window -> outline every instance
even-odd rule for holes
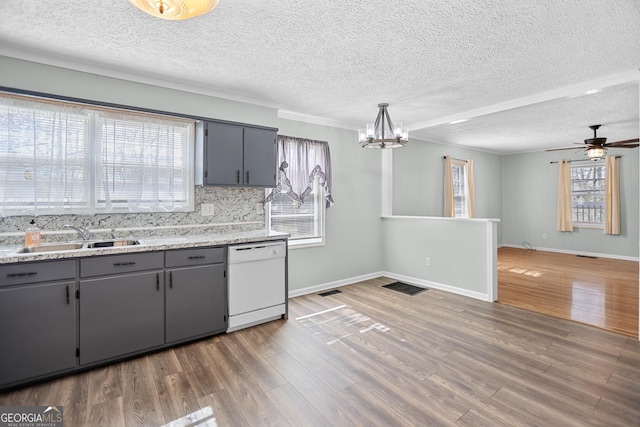
[[[452,169],[454,204],[455,217],[468,218],[468,193],[466,175],[466,167],[465,162],[461,162],[452,160]]]
[[[571,165],[571,172],[572,219],[575,225],[589,225],[601,227],[604,223],[605,190],[605,182],[606,168],[604,164],[593,164],[589,165]]]
[[[306,199],[304,203],[300,203],[287,194],[279,193],[274,194],[273,198],[270,203],[269,215],[268,219],[270,230],[290,234],[290,241],[295,244],[307,244],[322,243],[324,234],[324,200],[322,187],[319,183],[319,178],[314,178],[312,186],[313,189]]]
[[[301,245],[316,245],[324,243],[325,230],[324,226],[325,214],[325,207],[329,207],[334,203],[331,194],[331,166],[328,142],[322,141],[316,141],[279,135],[277,144],[279,167],[277,187],[266,192],[267,216],[267,223],[270,231],[281,232],[290,234],[289,241],[292,246]]]
[[[162,116],[10,94],[2,94],[0,100],[0,212],[5,215],[68,214],[86,214],[116,212],[160,212],[193,210],[193,179],[191,175],[193,156],[194,121]]]

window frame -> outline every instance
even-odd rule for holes
[[[467,161],[455,159],[451,158],[451,170],[453,186],[453,193],[452,195],[454,203],[454,218],[469,218],[470,204],[468,187],[469,188]],[[461,181],[456,179],[456,173],[454,173],[454,169],[459,169],[461,173],[457,175],[462,181],[458,183],[462,191],[462,194],[456,194],[455,190],[456,188],[456,181]],[[462,199],[461,203],[463,208],[459,216],[456,206],[456,197],[461,197]]]
[[[304,238],[293,238],[289,237],[288,244],[291,249],[302,248],[318,247],[326,245],[326,209],[325,196],[323,186],[319,184],[319,178],[315,176],[313,184],[313,203],[315,207],[314,212],[314,216],[321,216],[319,221],[314,219],[314,223],[319,229],[320,237]],[[273,216],[271,209],[273,202],[269,202],[265,210],[265,223],[269,232],[282,232],[271,228],[271,220]],[[265,196],[270,193],[273,189],[265,189]]]
[[[193,212],[195,208],[195,178],[193,172],[195,166],[196,132],[196,125],[201,118],[187,115],[177,114],[154,110],[73,98],[36,92],[19,90],[0,86],[0,96],[44,104],[53,104],[58,107],[70,107],[78,109],[87,115],[85,126],[87,134],[85,143],[88,147],[82,161],[87,170],[83,181],[87,189],[81,206],[69,206],[65,205],[61,208],[49,207],[38,211],[37,204],[9,210],[3,214],[9,216],[40,215],[57,214],[61,215],[78,214],[136,213],[181,212]],[[146,120],[155,119],[178,122],[183,120],[187,125],[186,134],[184,142],[182,160],[186,160],[184,176],[183,193],[185,203],[182,208],[171,210],[161,208],[161,200],[147,202],[159,205],[154,209],[142,208],[132,210],[126,207],[127,203],[113,206],[109,206],[99,200],[99,193],[97,189],[102,161],[97,155],[99,142],[97,137],[100,118],[100,114],[111,114],[120,114],[128,117],[143,116]]]
[[[605,213],[606,205],[604,201],[605,193],[604,185],[606,178],[606,163],[599,161],[598,162],[594,162],[588,165],[570,165],[571,172],[570,176],[570,180],[572,219],[573,225],[575,228],[598,229],[604,229]],[[575,214],[574,198],[575,194],[574,190],[574,186],[573,169],[584,168],[595,168],[597,167],[602,169],[602,177],[598,178],[594,177],[593,180],[598,180],[602,182],[602,191],[591,191],[586,194],[592,195],[595,193],[601,194],[602,199],[601,218],[602,222],[582,222],[573,219],[578,217]]]

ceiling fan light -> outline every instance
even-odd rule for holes
[[[600,159],[605,155],[606,151],[607,150],[603,147],[589,147],[586,151],[586,155],[591,159],[595,161]]]
[[[185,20],[208,12],[214,9],[218,4],[220,0],[129,0],[129,2],[144,12],[158,18],[168,20]]]

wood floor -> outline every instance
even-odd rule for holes
[[[498,248],[498,298],[499,302],[557,317],[583,323],[638,338],[638,262],[603,258],[590,258],[567,254],[507,247]]]
[[[340,288],[342,292],[331,296],[308,295],[291,299],[289,321],[277,321],[70,376],[0,394],[0,405],[64,405],[65,426],[321,426],[625,426],[640,425],[640,342],[626,336],[500,304],[492,304],[433,289],[411,296],[380,287],[394,280],[382,278]]]

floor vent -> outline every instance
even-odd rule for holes
[[[594,259],[598,259],[598,257],[585,255],[577,255],[577,257],[587,258]]]
[[[424,291],[427,291],[428,289],[400,282],[396,282],[389,284],[382,287],[389,289],[409,295],[413,296]]]
[[[342,292],[339,290],[335,289],[333,290],[317,294],[320,296],[324,297],[340,293]]]

